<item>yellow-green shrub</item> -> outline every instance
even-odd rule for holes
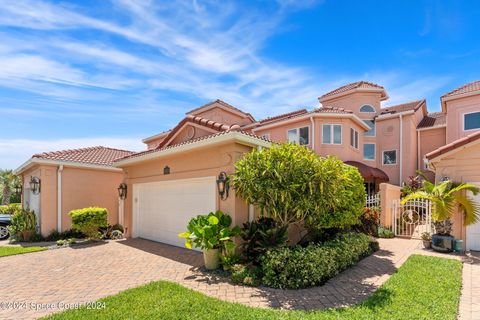
[[[99,227],[107,227],[107,220],[108,212],[106,208],[90,207],[88,208],[73,210],[69,213],[72,220],[72,229],[79,231],[86,235],[90,239],[98,239],[101,237],[101,233],[99,231]]]

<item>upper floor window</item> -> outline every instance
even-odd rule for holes
[[[375,160],[375,144],[369,143],[365,143],[363,148],[364,152],[364,160]]]
[[[383,151],[383,165],[395,165],[397,162],[397,151],[395,150],[389,150],[387,151]]]
[[[358,149],[359,147],[359,132],[352,128],[350,128],[350,144],[353,148]]]
[[[325,144],[341,144],[342,142],[342,129],[341,125],[333,124],[323,124],[322,131],[322,143]]]
[[[370,130],[366,131],[364,134],[364,136],[370,137],[374,137],[376,135],[376,131],[375,122],[374,120],[364,120],[362,121],[370,127]]]
[[[302,145],[308,145],[309,143],[309,127],[300,127],[302,128],[297,128],[288,130],[287,137],[288,135],[288,142],[292,143],[296,143]]]
[[[480,129],[480,112],[472,112],[474,113],[470,113],[464,114],[464,131],[478,129]]]
[[[371,113],[373,113],[377,111],[370,105],[364,105],[360,108],[360,112]]]

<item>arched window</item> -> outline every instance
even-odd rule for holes
[[[364,105],[360,108],[360,112],[371,112],[369,113],[375,112],[375,109],[370,105]]]

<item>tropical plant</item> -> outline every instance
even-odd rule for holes
[[[378,229],[380,216],[378,208],[370,207],[365,207],[363,213],[360,217],[360,224],[355,227],[356,230],[360,232],[368,234],[373,236],[377,236],[378,234]]]
[[[221,211],[217,211],[204,215],[199,215],[195,218],[192,218],[187,225],[187,232],[181,233],[177,236],[185,238],[185,247],[191,249],[195,246],[204,250],[221,249],[228,253],[235,248],[235,244],[233,241],[233,237],[237,236],[240,232],[240,228],[237,226],[230,228],[232,221],[231,217]]]
[[[362,213],[365,195],[362,177],[356,168],[346,165],[335,157],[320,158],[311,150],[306,147],[293,144],[279,144],[267,149],[258,150],[254,149],[235,164],[236,170],[232,180],[236,193],[245,200],[261,209],[262,213],[278,221],[283,225],[294,223],[306,222],[314,228],[322,228],[343,227],[358,223],[358,218]]]
[[[106,208],[90,207],[86,208],[80,209],[70,211],[69,214],[72,220],[72,229],[76,230],[86,235],[88,239],[95,240],[101,239],[102,233],[98,230],[101,228],[107,227],[107,220],[108,212]]]
[[[421,235],[421,239],[425,241],[429,241],[432,240],[431,234],[428,232],[423,232]]]
[[[11,203],[7,205],[0,205],[0,214],[5,214],[12,215],[16,213],[17,211],[21,210],[21,204],[19,203]]]
[[[391,238],[395,237],[395,236],[394,232],[385,227],[379,226],[378,229],[378,237],[381,238]]]
[[[6,205],[10,204],[10,201],[12,197],[12,190],[16,184],[20,183],[20,178],[14,174],[13,170],[10,170],[0,169],[0,186],[2,190],[2,199],[1,203],[2,205]]]
[[[12,238],[16,240],[29,240],[30,236],[35,232],[36,228],[36,216],[34,212],[29,210],[25,210],[21,209],[22,210],[18,210],[12,215],[10,224],[8,227],[9,232]]]
[[[258,258],[268,250],[284,246],[287,244],[288,237],[287,230],[287,226],[281,224],[277,221],[271,218],[265,217],[261,217],[256,221],[244,223],[240,235],[244,241],[241,245],[243,250],[242,253],[245,259],[250,262],[254,263],[258,262]]]
[[[480,217],[480,206],[469,196],[462,194],[462,192],[469,191],[476,195],[480,192],[480,188],[472,184],[464,183],[458,184],[448,180],[438,184],[434,184],[426,180],[423,183],[423,190],[412,193],[402,199],[402,204],[414,199],[426,199],[431,201],[432,205],[432,220],[434,220],[436,232],[440,234],[450,234],[452,224],[451,219],[457,208],[464,214],[464,226],[476,223]]]

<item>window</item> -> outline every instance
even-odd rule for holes
[[[322,143],[325,144],[341,144],[342,140],[341,136],[342,134],[342,130],[341,125],[325,124],[324,124],[322,128]]]
[[[309,143],[309,127],[303,127],[301,128],[297,128],[288,130],[287,135],[288,141],[291,143],[296,143],[302,145],[308,145]]]
[[[364,136],[370,137],[374,137],[376,135],[376,131],[375,124],[374,120],[363,120],[364,123],[370,127],[370,130],[364,133]]]
[[[474,112],[472,113],[464,114],[464,131],[478,129],[480,129],[480,112]]]
[[[396,150],[390,150],[388,151],[383,151],[383,165],[395,165],[397,162],[397,154]]]
[[[268,133],[264,134],[260,137],[267,140],[270,140],[270,134]]]
[[[358,131],[357,131],[352,128],[350,128],[350,144],[353,148],[358,149],[359,147],[359,135]]]
[[[376,112],[374,108],[370,105],[364,105],[360,108],[360,112],[367,112],[365,113],[369,112],[373,113]]]
[[[365,143],[363,148],[364,160],[375,160],[375,144],[369,143]]]

